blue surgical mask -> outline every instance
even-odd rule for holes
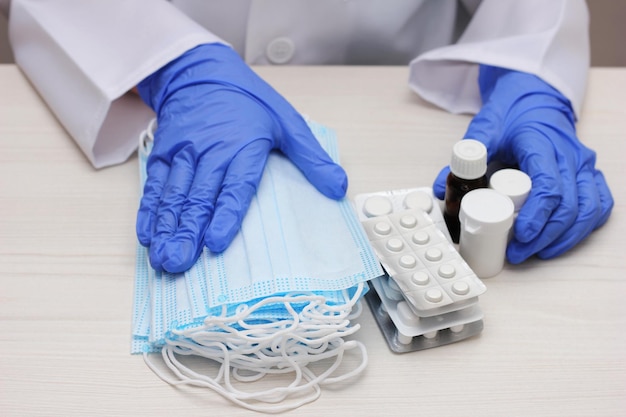
[[[132,353],[161,352],[165,362],[178,379],[172,379],[159,372],[160,377],[170,382],[205,386],[248,408],[255,408],[249,401],[273,402],[309,390],[308,402],[318,397],[320,384],[341,380],[363,369],[366,362],[365,349],[359,342],[342,339],[359,328],[351,322],[360,298],[367,289],[366,281],[382,275],[382,271],[349,201],[334,201],[321,195],[283,155],[276,153],[269,156],[264,175],[239,232],[227,250],[217,255],[205,249],[190,271],[179,274],[157,272],[149,266],[147,250],[139,245],[137,252]],[[260,374],[293,371],[300,383],[251,395],[234,390],[228,379],[250,371]],[[358,349],[362,356],[362,364],[342,377],[312,374],[307,365],[324,358],[336,358],[332,370],[340,364],[344,351]],[[202,377],[176,360],[176,354],[203,356],[221,364],[218,378]],[[336,139],[332,131],[311,121],[308,125],[330,156],[337,160]],[[151,125],[145,134],[139,154],[141,181],[145,181],[145,166],[150,147]],[[270,406],[272,411],[293,406],[293,405]]]

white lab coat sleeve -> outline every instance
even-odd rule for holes
[[[143,79],[173,59],[199,44],[222,41],[164,0],[55,0],[51,1],[29,0],[13,0],[10,5],[9,34],[16,62],[65,128],[96,168],[124,162],[137,147],[139,133],[154,115],[135,93],[127,93]]]
[[[589,65],[589,44],[588,11],[584,0],[485,0],[480,5],[457,43],[429,51],[419,56],[410,63],[409,86],[425,99],[453,113],[477,113],[482,105],[477,80],[479,63],[535,74],[559,91],[570,100],[575,112],[579,115],[583,102]]]

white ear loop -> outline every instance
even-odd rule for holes
[[[273,413],[295,409],[320,397],[322,385],[328,385],[345,380],[361,373],[367,365],[367,353],[364,345],[356,340],[344,341],[343,337],[354,334],[360,326],[351,326],[350,318],[364,289],[362,282],[351,299],[344,290],[345,305],[327,305],[324,297],[312,294],[290,294],[280,297],[268,297],[251,306],[240,305],[232,317],[226,317],[226,308],[221,316],[207,317],[200,327],[173,331],[162,350],[163,361],[177,379],[172,378],[156,367],[145,353],[144,359],[149,367],[163,380],[174,385],[184,384],[209,388],[236,404],[252,410]],[[234,388],[232,379],[239,382],[255,382],[267,375],[294,373],[293,381],[287,385],[256,392],[245,392]],[[289,314],[289,318],[273,322],[251,323],[245,321],[256,311],[264,306],[281,303]],[[179,361],[176,355],[203,357],[220,364],[217,375],[213,377],[197,373]],[[361,362],[356,368],[339,375],[330,377],[339,369],[345,352],[359,348]],[[336,358],[319,376],[308,368],[309,364],[331,359]],[[292,306],[306,304],[298,314]],[[274,405],[288,398],[292,400],[288,404]]]
[[[138,151],[142,153],[145,157],[150,153],[149,143],[154,142],[154,133],[157,127],[157,119],[152,119],[149,123],[146,129],[140,133],[139,138],[139,142]]]

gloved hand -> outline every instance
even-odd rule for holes
[[[192,49],[142,81],[138,86],[140,97],[156,112],[158,125],[152,151],[147,162],[147,178],[137,217],[137,234],[141,244],[148,247],[151,265],[157,270],[184,272],[197,260],[205,244],[213,253],[225,250],[237,233],[261,178],[268,155],[274,148],[282,151],[320,192],[333,199],[343,198],[347,187],[347,178],[343,169],[332,161],[320,145],[301,116],[286,100],[252,71],[230,47],[219,44],[205,44]]]
[[[536,253],[538,257],[545,259],[557,256],[570,249],[607,221],[613,206],[613,198],[602,173],[595,168],[596,156],[594,152],[581,144],[576,135],[575,118],[569,101],[556,90],[534,75],[488,66],[480,66],[479,84],[483,105],[479,113],[473,118],[464,137],[477,139],[486,145],[488,152],[488,161],[498,161],[506,165],[518,167],[532,178],[532,191],[519,213],[514,226],[514,236],[507,248],[507,258],[511,263],[518,264]],[[436,197],[443,199],[445,192],[445,180],[450,168],[444,168],[435,181],[433,187]]]

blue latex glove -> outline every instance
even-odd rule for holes
[[[284,153],[319,191],[333,199],[343,198],[347,187],[347,178],[343,169],[332,161],[312,134],[305,121],[289,103],[250,69],[230,47],[219,44],[206,44],[192,49],[142,81],[138,86],[139,95],[156,112],[158,125],[152,151],[147,162],[147,178],[137,217],[137,234],[141,244],[149,247],[149,257],[153,268],[170,272],[184,272],[197,260],[205,244],[212,252],[221,252],[228,246],[238,231],[261,178],[269,153],[276,148]]]
[[[532,191],[519,213],[514,228],[514,236],[507,248],[507,258],[512,263],[519,263],[535,254],[539,257],[545,259],[557,256],[572,248],[607,221],[613,206],[613,199],[603,174],[595,168],[596,156],[594,152],[581,144],[576,135],[574,114],[569,101],[556,90],[534,75],[488,66],[480,66],[479,82],[483,106],[470,124],[464,137],[477,139],[487,146],[489,162],[498,161],[510,166],[517,166],[532,178]],[[450,167],[444,168],[435,181],[433,187],[436,197],[443,199],[445,192],[445,180]]]

